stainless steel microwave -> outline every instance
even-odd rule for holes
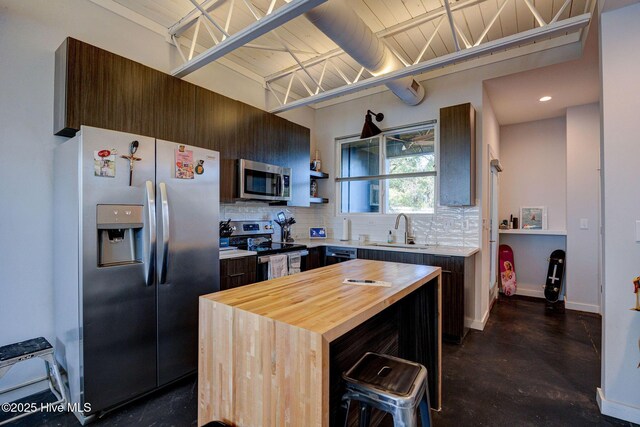
[[[282,167],[259,162],[242,159],[239,162],[239,198],[244,199],[276,201],[287,201],[291,200],[291,168]]]

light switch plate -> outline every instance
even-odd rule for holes
[[[581,218],[580,221],[580,229],[585,230],[589,229],[588,228],[588,219],[586,218]]]

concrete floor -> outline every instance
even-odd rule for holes
[[[435,426],[542,426],[631,425],[625,422],[600,415],[596,400],[596,388],[600,385],[601,343],[601,316],[574,311],[556,312],[547,309],[543,300],[528,298],[513,298],[503,297],[495,303],[484,331],[470,331],[461,346],[446,345],[443,349],[443,407],[441,412],[432,414]]]
[[[632,425],[628,423],[600,415],[595,398],[600,379],[600,355],[601,321],[599,316],[570,311],[562,313],[548,311],[540,300],[510,298],[499,300],[494,306],[485,331],[470,331],[462,345],[443,345],[443,407],[441,412],[432,414],[434,426],[505,426]],[[194,378],[189,378],[169,388],[139,400],[110,414],[92,425],[101,426],[183,426],[196,425],[197,403],[197,386]],[[36,414],[9,425],[20,426],[78,426],[76,419],[71,414]],[[46,393],[37,398],[47,399]]]

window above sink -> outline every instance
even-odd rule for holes
[[[374,137],[363,139],[337,139],[338,163],[338,185],[339,213],[370,213],[393,214],[401,212],[424,214],[434,213],[436,189],[436,152],[435,123],[390,130]]]

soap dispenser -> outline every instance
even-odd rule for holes
[[[392,243],[393,241],[393,237],[392,232],[390,229],[387,237],[387,243]]]

